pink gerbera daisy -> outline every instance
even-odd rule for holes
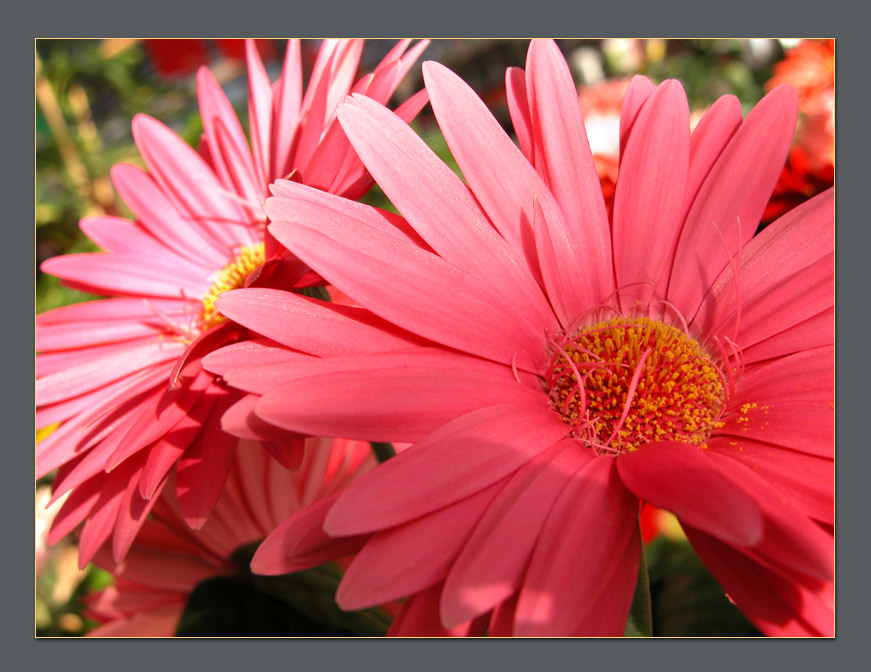
[[[51,539],[58,539],[86,520],[80,539],[80,562],[84,564],[112,533],[115,558],[122,558],[170,475],[174,476],[181,509],[192,528],[202,526],[219,496],[240,437],[258,439],[278,459],[291,468],[301,460],[302,439],[285,432],[259,433],[246,424],[244,411],[226,415],[224,432],[220,419],[241,397],[200,366],[202,357],[219,346],[248,338],[246,331],[219,314],[214,303],[220,292],[245,285],[279,283],[288,289],[320,282],[304,265],[267,234],[262,206],[271,180],[287,176],[313,187],[356,199],[372,184],[335,117],[336,104],[351,91],[385,104],[427,43],[422,41],[406,53],[410,40],[399,42],[372,73],[353,83],[362,48],[362,40],[325,40],[303,93],[299,41],[289,42],[281,78],[271,85],[253,42],[248,42],[250,145],[226,96],[206,68],[198,73],[198,94],[204,129],[199,154],[157,120],[139,114],[133,121],[133,135],[149,172],[124,164],[112,168],[113,183],[138,220],[101,216],[82,220],[82,230],[107,253],[70,255],[48,260],[41,267],[70,286],[113,298],[70,306],[42,314],[36,319],[36,427],[60,424],[37,448],[37,478],[56,470],[54,499],[72,490],[54,525]],[[427,101],[423,90],[399,107],[397,113],[409,121]]]
[[[519,150],[468,86],[440,64],[425,63],[424,75],[434,112],[466,182],[450,171],[399,118],[359,95],[339,107],[339,119],[364,163],[407,221],[405,229],[371,208],[279,180],[266,206],[271,233],[366,310],[315,304],[332,328],[297,332],[312,313],[298,298],[264,290],[238,290],[220,299],[221,310],[255,331],[268,324],[293,349],[271,359],[262,345],[259,365],[223,370],[228,382],[258,395],[257,416],[289,431],[416,444],[351,485],[329,509],[290,519],[268,538],[254,558],[254,571],[280,574],[318,546],[304,536],[320,526],[333,537],[369,538],[344,577],[336,599],[351,610],[407,595],[405,618],[421,634],[439,634],[486,619],[493,635],[621,635],[640,567],[639,504],[646,501],[677,514],[693,546],[732,599],[761,630],[772,635],[832,634],[833,510],[833,196],[829,190],[754,236],[754,230],[788,151],[796,118],[796,93],[786,86],[770,93],[742,120],[738,99],[728,95],[712,106],[691,135],[685,90],[674,80],[655,87],[639,76],[628,89],[621,118],[622,156],[611,218],[605,208],[568,67],[553,41],[533,41],[524,76],[509,80]]]
[[[115,584],[88,598],[88,616],[102,623],[90,636],[171,636],[176,633],[182,613],[193,590],[200,582],[217,577],[239,577],[241,569],[232,556],[243,547],[260,540],[291,514],[326,497],[333,498],[338,491],[376,465],[368,443],[342,440],[333,441],[309,439],[309,448],[298,471],[292,472],[280,466],[255,445],[242,445],[234,456],[227,484],[203,529],[195,531],[188,528],[175,497],[161,496],[121,564],[116,564],[109,549],[104,547],[95,555],[94,563],[114,573]]]

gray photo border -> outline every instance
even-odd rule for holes
[[[683,0],[610,3],[504,0],[498,3],[443,0],[426,4],[383,0],[307,3],[217,0],[207,4],[153,0],[138,5],[96,0],[67,3],[45,0],[32,4],[17,3],[7,9],[0,42],[5,66],[3,117],[6,145],[2,160],[3,193],[12,210],[4,212],[7,264],[2,265],[6,302],[12,306],[3,334],[5,355],[4,418],[11,420],[12,440],[7,442],[2,497],[12,535],[2,561],[6,585],[1,631],[14,668],[34,665],[97,669],[152,670],[156,664],[171,669],[235,670],[253,666],[285,668],[316,665],[319,670],[367,668],[441,670],[461,662],[463,669],[647,668],[695,669],[776,668],[792,670],[838,668],[838,661],[863,660],[860,636],[867,622],[867,531],[861,482],[868,470],[869,449],[859,435],[859,419],[868,415],[859,405],[870,397],[859,381],[867,378],[867,359],[857,359],[859,339],[868,334],[868,297],[862,254],[870,245],[856,194],[864,194],[857,182],[868,172],[859,163],[868,148],[867,132],[859,120],[867,108],[867,53],[861,31],[866,22],[843,0],[794,0],[785,6],[740,0],[715,5]],[[646,37],[835,37],[837,41],[837,167],[839,174],[836,211],[837,353],[837,514],[837,634],[835,640],[321,640],[36,640],[29,622],[33,603],[29,581],[32,526],[30,517],[31,471],[32,297],[19,289],[32,271],[24,251],[33,249],[31,183],[26,167],[32,166],[32,54],[34,38],[87,37],[195,37],[226,37]]]

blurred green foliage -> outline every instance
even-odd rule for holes
[[[342,575],[340,568],[332,563],[284,576],[261,576],[252,574],[249,568],[257,543],[237,549],[232,558],[240,571],[234,576],[212,578],[198,584],[189,597],[177,629],[178,636],[284,636],[313,637],[384,636],[391,622],[389,615],[379,608],[347,612],[341,610],[335,603],[335,592]]]
[[[651,607],[653,622],[653,635],[660,637],[738,637],[762,636],[759,632],[728,599],[719,585],[701,562],[688,542],[684,540],[675,540],[660,536],[646,547],[650,582]]]
[[[80,636],[96,627],[98,623],[85,616],[86,604],[86,596],[101,590],[112,583],[114,577],[109,573],[90,564],[84,572],[76,573],[71,564],[75,562],[75,556],[65,551],[74,551],[71,547],[61,545],[52,551],[53,555],[45,571],[37,576],[35,588],[35,636],[40,637],[59,637]]]

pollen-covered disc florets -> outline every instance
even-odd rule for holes
[[[260,243],[250,246],[243,246],[237,255],[222,269],[216,273],[210,289],[202,298],[202,328],[206,330],[224,322],[226,318],[218,312],[215,306],[215,302],[221,293],[235,289],[242,288],[250,273],[265,262],[264,244]]]
[[[586,326],[555,344],[547,381],[553,406],[573,429],[572,434],[599,454],[617,454],[638,449],[642,444],[654,441],[681,441],[702,446],[713,430],[723,425],[720,419],[727,397],[727,382],[721,371],[696,340],[677,327],[644,317],[617,317],[608,321]]]

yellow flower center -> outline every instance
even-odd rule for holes
[[[579,332],[554,345],[553,357],[546,376],[553,407],[572,428],[572,435],[600,454],[617,454],[638,449],[644,443],[656,441],[680,441],[704,446],[704,442],[715,428],[723,426],[720,418],[725,405],[727,386],[724,376],[698,342],[676,327],[644,317],[632,318],[619,317],[582,328]]]
[[[260,243],[252,246],[243,246],[236,257],[227,264],[224,268],[217,272],[209,290],[202,298],[202,329],[207,330],[228,320],[215,309],[215,302],[221,293],[234,289],[242,288],[249,274],[265,262],[264,244]]]

